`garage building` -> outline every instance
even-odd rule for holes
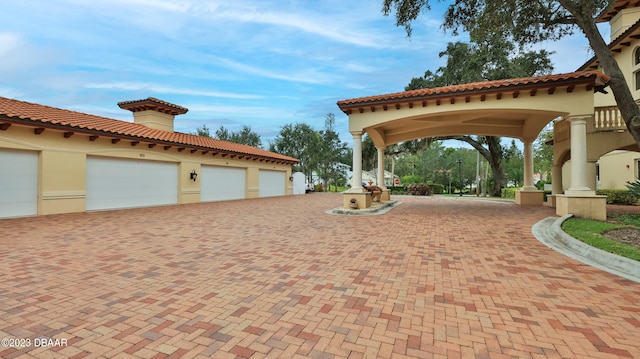
[[[292,194],[291,167],[297,159],[249,146],[174,131],[174,116],[188,112],[186,108],[153,98],[118,103],[119,107],[133,112],[134,122],[128,122],[0,97],[0,218],[113,209],[242,199]]]

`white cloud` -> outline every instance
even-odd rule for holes
[[[110,83],[87,83],[84,88],[93,89],[124,90],[125,91],[139,91],[141,90],[158,93],[197,96],[212,97],[232,99],[258,99],[264,97],[260,95],[243,94],[228,92],[222,92],[203,90],[180,88],[161,85],[150,83],[126,82],[112,82]]]

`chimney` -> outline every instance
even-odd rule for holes
[[[189,109],[151,97],[145,99],[119,102],[118,106],[123,109],[133,112],[134,119],[134,123],[143,125],[153,129],[161,130],[170,132],[174,132],[174,116],[186,113]]]

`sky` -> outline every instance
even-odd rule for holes
[[[448,42],[467,41],[465,37],[454,37],[440,29],[446,4],[432,0],[432,9],[423,13],[415,23],[411,38],[407,37],[404,28],[396,27],[393,16],[386,17],[380,12],[383,0],[48,0],[22,0],[7,2],[0,13],[0,96],[132,122],[132,114],[117,107],[118,102],[154,97],[189,109],[188,113],[175,118],[175,131],[193,133],[204,124],[214,133],[221,125],[233,132],[247,125],[261,137],[265,149],[285,124],[305,123],[321,131],[327,113],[335,113],[337,130],[343,140],[352,143],[348,128],[348,118],[335,104],[340,100],[402,91],[413,77],[422,76],[427,69],[434,71],[445,63],[437,54],[445,49]],[[592,56],[585,38],[580,33],[557,42],[549,42],[537,46],[553,52],[554,73],[573,72]]]

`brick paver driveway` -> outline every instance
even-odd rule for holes
[[[332,216],[323,212],[339,205],[343,199],[337,194],[312,194],[303,196],[16,219],[0,220],[0,336],[3,340],[0,357],[51,358],[83,357],[148,358],[152,357],[351,358],[371,357],[424,358],[436,357],[497,358],[595,358],[640,357],[640,285],[590,267],[551,251],[531,235],[532,224],[554,213],[552,209],[465,199],[401,198],[403,204],[383,216]]]

